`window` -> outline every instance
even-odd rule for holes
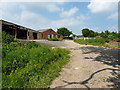
[[[52,33],[52,38],[54,38],[54,35]]]
[[[48,38],[50,38],[50,34],[48,34]]]

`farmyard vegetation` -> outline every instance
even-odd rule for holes
[[[120,40],[120,33],[114,32],[110,32],[107,30],[104,32],[100,32],[102,33],[95,32],[91,30],[87,29],[83,29],[82,32],[83,36],[86,37],[90,37],[90,39],[75,39],[74,42],[76,42],[80,44],[84,44],[87,45],[88,44],[89,45],[102,46],[116,48],[120,48],[120,44],[119,46]],[[114,43],[109,43],[109,42],[113,42]]]
[[[69,51],[65,49],[61,49],[57,48],[52,49],[51,47],[40,45],[39,43],[35,42],[20,43],[19,41],[14,41],[12,40],[14,38],[10,38],[8,37],[13,37],[3,32],[2,36],[3,38],[3,44],[2,49],[3,47],[2,54],[3,52],[2,61],[2,84],[3,88],[48,88],[54,78],[58,76],[61,69],[69,60]],[[6,40],[12,39],[10,43],[6,42]]]
[[[88,39],[84,40],[80,39],[75,39],[74,42],[85,45],[90,45],[101,46],[115,48],[120,48],[120,46],[119,42],[114,43],[116,44],[112,43],[109,43],[109,39],[105,38],[97,38],[95,39]]]

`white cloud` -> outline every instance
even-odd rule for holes
[[[48,3],[43,2],[39,3],[38,2],[34,2],[32,3],[23,3],[21,4],[21,8],[28,10],[31,10],[32,12],[37,11],[39,11],[43,9],[48,10],[50,12],[57,12],[61,10],[61,9],[58,5],[57,3],[51,3],[53,2],[50,3],[46,2]]]
[[[26,26],[28,26],[35,29],[39,29],[43,26],[41,25],[45,25],[47,21],[48,23],[49,21],[49,20],[43,16],[42,15],[31,12],[27,11],[23,11],[20,16],[20,23]]]
[[[118,3],[116,2],[108,2],[108,0],[107,1],[95,0],[91,0],[90,5],[89,3],[88,7],[92,13],[97,13],[110,12],[116,10],[117,8]],[[118,0],[114,0],[116,1]]]
[[[18,24],[28,27],[34,29],[38,29],[42,27],[42,25],[43,25],[47,22],[49,22],[49,20],[40,14],[33,11],[36,9],[33,10],[31,8],[29,11],[28,7],[29,8],[28,6],[30,5],[26,6],[28,5],[24,3],[11,3],[11,6],[10,3],[3,3],[2,6],[3,7],[2,10],[2,19],[12,22]]]
[[[78,20],[74,18],[65,18],[67,19],[63,19],[52,21],[51,24],[52,26],[61,27],[62,27],[65,26],[63,27],[68,26],[74,26],[82,24],[83,23]]]
[[[80,10],[76,7],[73,8],[72,8],[68,11],[64,11],[63,9],[60,15],[62,17],[68,17],[72,16],[76,13],[78,12],[76,11]]]
[[[50,4],[46,6],[49,11],[54,12],[62,10],[55,4]]]
[[[117,20],[118,18],[118,12],[116,12],[114,13],[108,17],[108,19]]]
[[[63,10],[58,6],[62,4],[62,3],[58,5],[57,3],[34,3],[36,2],[31,3],[27,3],[21,2],[23,3],[7,3],[3,5],[2,6],[2,14],[4,18],[2,19],[4,19],[11,22],[34,29],[38,30],[39,29],[53,28],[55,31],[57,28],[64,27],[71,28],[69,29],[74,31],[72,32],[76,32],[76,33],[80,31],[86,26],[88,25],[84,22],[90,17],[88,17],[89,15],[84,14],[77,16],[76,16],[77,14],[76,13],[78,12],[78,8],[76,7],[74,7],[67,11]],[[59,18],[52,20],[54,19],[46,17],[47,15],[43,16],[45,15],[41,12],[43,11],[44,11],[44,9],[47,14],[51,13],[50,14],[54,12],[54,14],[58,14],[58,15],[62,12],[62,17],[66,17],[64,18]]]
[[[9,3],[5,3],[3,7],[4,7],[2,14],[3,14],[3,19],[5,19],[14,23],[23,25],[24,26],[34,29],[50,28],[52,28],[56,29],[60,27],[66,26],[67,27],[73,26],[73,27],[78,25],[83,24],[83,20],[80,20],[80,17],[79,19],[75,17],[65,18],[55,20],[51,20],[48,18],[42,15],[42,14],[35,11],[36,10],[41,11],[39,10],[44,8],[51,12],[55,12],[60,10],[60,8],[54,8],[55,7],[58,5],[51,3],[52,4],[46,3],[38,3],[40,4],[34,3],[11,3],[11,6],[9,6]],[[73,9],[72,7],[69,11],[69,16],[74,15],[78,10],[78,8],[74,7]],[[53,7],[54,9],[52,9]],[[20,11],[17,11],[18,10]]]

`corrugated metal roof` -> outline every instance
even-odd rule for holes
[[[2,24],[10,25],[14,25],[20,28],[21,29],[28,30],[30,32],[39,32],[37,31],[26,27],[13,23],[3,20],[1,20],[0,21],[2,21]]]

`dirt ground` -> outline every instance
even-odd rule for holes
[[[81,45],[69,40],[61,41],[46,41],[42,40],[44,41],[36,41],[38,42],[46,44],[51,46],[65,48],[70,49],[71,53],[70,55],[71,57],[70,62],[64,67],[63,68],[60,73],[60,76],[55,79],[50,86],[50,88],[56,88],[54,89],[63,88],[85,88],[89,89],[94,88],[120,88],[120,76],[119,72],[120,72],[119,66],[120,64],[118,60],[120,55],[119,50],[120,49],[114,49],[101,47],[89,45]]]

